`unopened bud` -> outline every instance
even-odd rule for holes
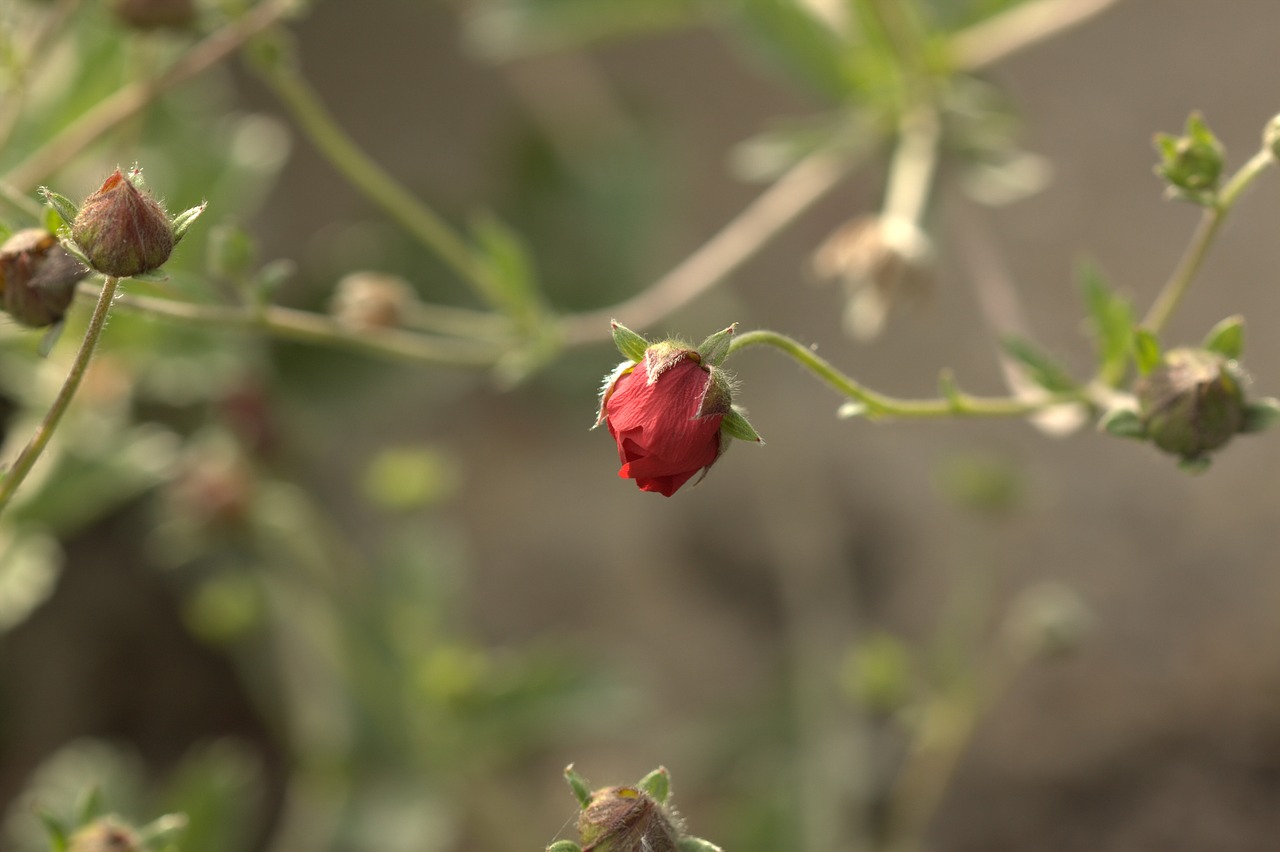
[[[3,293],[3,307],[18,323],[33,327],[49,326],[60,320],[74,299],[76,284],[88,274],[88,269],[60,246],[55,235],[43,229],[33,228],[16,232],[0,246],[0,289]]]
[[[1235,362],[1213,351],[1182,348],[1168,351],[1157,366],[1137,383],[1135,390],[1146,435],[1159,447],[1188,461],[1194,461],[1227,443],[1242,428],[1246,408],[1243,390],[1244,377]]]
[[[128,277],[157,269],[167,261],[176,243],[174,228],[164,208],[118,169],[95,192],[84,200],[71,226],[72,238],[96,271],[115,277]]]
[[[1012,603],[1006,623],[1006,634],[1015,652],[1026,657],[1044,659],[1055,659],[1075,651],[1083,644],[1093,627],[1093,615],[1089,607],[1074,589],[1057,582],[1043,582],[1024,590]]]
[[[115,15],[124,25],[143,30],[166,29],[187,29],[196,21],[196,9],[193,0],[116,0],[113,9]]]
[[[677,845],[681,834],[678,819],[651,796],[636,787],[610,787],[594,792],[587,805],[580,813],[578,827],[583,843],[595,852],[677,852]]]
[[[362,332],[399,327],[403,322],[405,313],[413,303],[416,297],[410,285],[398,276],[375,272],[360,271],[348,274],[338,281],[330,306],[330,313],[340,325],[352,331]]]
[[[79,830],[71,837],[66,852],[142,852],[143,846],[140,838],[135,830],[112,817],[108,816],[95,820]]]
[[[1155,144],[1162,158],[1155,170],[1169,185],[1173,194],[1201,204],[1211,203],[1224,166],[1225,156],[1223,146],[1197,113],[1192,113],[1187,120],[1184,136],[1176,137],[1166,134],[1157,134]]]

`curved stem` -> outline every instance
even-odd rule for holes
[[[220,62],[252,37],[294,10],[296,0],[265,0],[244,15],[195,45],[157,79],[134,82],[118,90],[84,114],[3,176],[2,180],[21,191],[29,191],[109,130],[142,110],[155,99]]]
[[[78,389],[90,362],[105,323],[119,280],[114,277],[105,277],[98,299],[79,349],[63,384],[46,414],[27,444],[0,480],[0,513],[6,508],[17,489],[27,476],[47,445]]]
[[[255,308],[227,307],[127,294],[121,296],[116,303],[119,310],[149,315],[201,326],[252,330],[258,329],[281,339],[341,347],[380,357],[413,362],[426,362],[462,367],[491,367],[503,353],[499,347],[466,340],[440,338],[396,329],[378,329],[375,333],[346,328],[332,318],[321,314],[271,305]],[[92,291],[82,287],[81,295]]]
[[[863,406],[867,417],[911,418],[916,419],[958,416],[1022,416],[1060,404],[1088,402],[1084,393],[1056,394],[1033,400],[1013,397],[975,397],[955,391],[936,399],[901,399],[887,396],[870,390],[839,370],[796,340],[773,331],[757,330],[737,336],[729,347],[730,354],[750,346],[761,345],[770,346],[785,353],[843,396]]]
[[[1264,170],[1275,162],[1274,156],[1264,147],[1233,175],[1218,193],[1213,205],[1206,208],[1189,244],[1177,266],[1154,301],[1140,326],[1156,334],[1163,329],[1187,291],[1202,265],[1222,223],[1243,192]]]

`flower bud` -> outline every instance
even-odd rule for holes
[[[139,189],[131,179],[136,172],[127,177],[118,168],[98,189],[83,202],[71,226],[72,238],[94,269],[106,275],[117,277],[128,277],[157,269],[167,261],[176,243],[174,227],[163,207],[146,193]]]
[[[1200,349],[1180,348],[1165,353],[1160,363],[1138,382],[1135,389],[1145,433],[1159,448],[1193,462],[1228,442],[1243,426],[1246,406],[1242,386],[1244,378],[1235,362],[1218,353]]]
[[[578,829],[585,847],[596,852],[677,852],[681,831],[678,819],[665,806],[637,787],[610,787],[595,791],[579,814]]]
[[[1155,172],[1166,181],[1172,194],[1202,204],[1211,203],[1224,166],[1224,148],[1197,112],[1188,117],[1184,136],[1176,137],[1166,134],[1156,134],[1155,144],[1161,155],[1161,161],[1156,167]]]
[[[731,438],[761,442],[741,411],[732,404],[732,388],[728,375],[719,367],[706,362],[698,350],[678,341],[667,340],[644,347],[640,362],[624,361],[604,381],[596,425],[605,424],[616,442],[622,466],[618,476],[635,479],[640,490],[658,492],[668,497],[701,471],[704,475],[726,449]],[[713,334],[708,350],[716,359],[723,360],[728,344]],[[635,334],[614,323],[614,335],[635,350],[629,335]],[[731,327],[720,335],[732,334]]]
[[[66,852],[142,852],[144,847],[136,831],[112,817],[108,816],[95,820],[79,830],[71,837]]]
[[[88,274],[88,270],[58,244],[57,236],[43,229],[33,228],[16,232],[0,246],[0,289],[3,293],[3,308],[21,324],[32,327],[43,327],[52,325],[60,320],[74,299],[76,284]]]
[[[406,310],[412,305],[415,295],[409,284],[397,276],[381,273],[360,271],[348,274],[338,281],[330,306],[330,313],[341,326],[355,332],[365,332],[396,327],[402,324]]]
[[[113,7],[114,14],[121,23],[140,30],[167,29],[175,29],[180,30],[190,28],[196,19],[196,10],[193,0],[116,0]]]

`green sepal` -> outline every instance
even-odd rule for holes
[[[1098,426],[1100,430],[1117,437],[1133,439],[1145,440],[1147,436],[1145,427],[1139,414],[1131,409],[1117,408],[1109,411],[1100,419]]]
[[[1195,475],[1203,473],[1212,465],[1212,459],[1207,455],[1202,455],[1198,456],[1180,458],[1177,463],[1179,469],[1189,474]]]
[[[1243,419],[1239,431],[1241,433],[1254,433],[1264,431],[1276,425],[1280,420],[1280,400],[1268,397],[1255,400],[1246,406],[1243,413]]]
[[[644,355],[650,344],[645,338],[614,320],[611,323],[612,335],[615,345],[621,354],[633,362],[638,363],[644,360]]]
[[[545,852],[582,852],[581,847],[576,843],[570,840],[561,840],[553,843],[546,848]]]
[[[564,776],[572,791],[579,802],[581,807],[585,809],[589,803],[591,798],[591,792],[588,785],[584,779],[574,771],[572,763],[564,769]]]
[[[144,271],[130,276],[130,280],[154,283],[162,283],[169,280],[169,276],[162,266],[154,269]]]
[[[189,822],[188,817],[182,813],[172,813],[160,817],[137,830],[144,847],[150,849],[154,843],[172,840],[180,833],[187,829]]]
[[[190,227],[204,212],[207,206],[207,201],[202,201],[200,204],[178,214],[171,219],[171,225],[175,247],[181,241]]]
[[[42,808],[37,811],[37,815],[41,822],[47,834],[51,852],[65,852],[68,845],[68,835],[66,829],[59,820],[46,810]]]
[[[82,248],[72,239],[68,228],[64,227],[57,232],[62,248],[69,254],[82,264],[91,270],[94,268],[92,263]]]
[[[1016,336],[1006,336],[1000,341],[1006,353],[1018,363],[1024,370],[1028,379],[1044,390],[1054,393],[1068,392],[1078,389],[1078,383],[1062,365],[1029,340]]]
[[[735,405],[723,417],[720,428],[721,433],[735,439],[763,444],[763,440],[747,420],[742,409]]]
[[[1148,330],[1139,328],[1135,330],[1133,337],[1133,350],[1135,362],[1139,371],[1143,375],[1147,375],[1160,363],[1162,356],[1160,345],[1155,335]]]
[[[679,852],[723,852],[723,850],[718,846],[700,838],[694,837],[684,837],[679,840],[677,845]]]
[[[37,349],[38,355],[42,358],[47,358],[60,338],[66,326],[65,316],[55,322],[46,330],[39,343]]]
[[[637,786],[655,800],[664,805],[670,795],[670,779],[669,774],[665,767],[660,766],[648,774],[638,782]]]
[[[714,367],[719,367],[727,357],[737,324],[733,323],[728,327],[707,337],[696,349],[703,365]]]
[[[77,827],[86,825],[96,818],[103,815],[101,788],[97,785],[93,785],[82,790],[77,799],[75,806],[75,823]]]
[[[53,211],[69,226],[78,215],[78,207],[67,198],[45,187],[40,187],[38,191]],[[50,231],[56,231],[57,227],[51,227]]]
[[[1242,316],[1236,315],[1224,319],[1214,326],[1206,336],[1202,344],[1202,348],[1221,355],[1229,360],[1237,360],[1242,356],[1244,341],[1243,337],[1244,321]]]

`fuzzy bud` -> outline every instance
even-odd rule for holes
[[[1182,348],[1168,351],[1158,365],[1134,387],[1146,436],[1159,447],[1188,461],[1194,461],[1225,444],[1243,427],[1246,407],[1242,385],[1244,378],[1235,362],[1216,352]]]
[[[405,314],[415,300],[415,295],[409,284],[397,276],[382,273],[361,271],[350,273],[338,281],[330,306],[330,313],[341,326],[354,332],[364,332],[401,326]]]
[[[66,852],[142,852],[144,847],[136,831],[112,817],[108,816],[95,820],[79,830],[71,837]]]
[[[33,228],[16,232],[0,246],[0,290],[3,294],[3,308],[19,323],[33,328],[52,325],[60,320],[74,299],[76,284],[88,274],[88,270],[60,246],[55,235],[43,229]]]
[[[71,237],[97,272],[116,277],[128,277],[157,269],[167,261],[176,243],[174,228],[164,208],[118,169],[98,189],[83,202],[71,226]]]
[[[681,834],[678,821],[662,804],[637,787],[610,787],[594,792],[585,808],[580,812],[578,826],[585,847],[596,852],[677,852],[677,845]]]
[[[1156,134],[1155,145],[1161,156],[1161,161],[1156,167],[1155,172],[1168,183],[1171,194],[1201,204],[1211,204],[1224,166],[1225,156],[1223,146],[1197,113],[1192,113],[1187,120],[1184,136],[1177,137],[1167,134]]]
[[[196,9],[193,0],[115,0],[113,11],[117,19],[126,26],[141,30],[170,29],[181,30],[190,28],[196,21]]]

